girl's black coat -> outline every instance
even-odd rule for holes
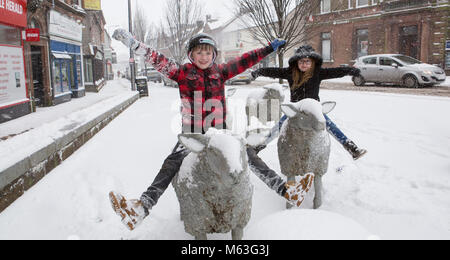
[[[306,98],[311,98],[320,101],[319,94],[319,88],[322,80],[338,78],[348,75],[352,72],[353,68],[349,67],[329,68],[321,68],[319,65],[315,70],[312,78],[294,91],[291,90],[291,102],[294,103]],[[254,76],[263,76],[275,78],[287,79],[292,90],[293,80],[293,75],[292,70],[289,66],[288,68],[263,68],[256,70]]]

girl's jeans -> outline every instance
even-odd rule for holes
[[[343,145],[347,142],[348,138],[345,135],[331,120],[326,114],[324,114],[325,120],[326,118],[326,123],[327,131],[333,136],[334,136],[337,141]],[[277,126],[273,127],[270,134],[264,143],[264,145],[268,145],[271,141],[278,137],[280,131],[283,124],[288,118],[286,115],[283,115],[279,122],[278,127]]]

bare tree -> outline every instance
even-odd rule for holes
[[[321,4],[321,0],[233,0],[235,5],[235,12],[243,24],[249,31],[253,38],[263,44],[271,41],[276,38],[280,38],[286,40],[286,46],[278,51],[279,66],[283,68],[284,53],[289,50],[305,42],[309,39],[314,36],[311,32],[306,32],[311,21],[309,21],[311,16],[320,10]]]
[[[167,43],[169,49],[174,59],[179,63],[183,62],[187,55],[185,49],[186,43],[198,30],[204,24],[201,21],[203,11],[202,7],[197,0],[168,0],[165,12],[167,27],[167,31],[171,42]]]
[[[147,17],[146,17],[142,7],[141,9],[139,5],[136,5],[133,24],[133,34],[136,38],[137,40],[141,42],[145,42],[147,34],[149,29]]]

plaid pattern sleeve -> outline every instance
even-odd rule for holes
[[[157,51],[152,49],[153,48],[146,47],[145,61],[150,64],[154,66],[154,68],[168,78],[178,82],[178,78],[180,69],[180,67],[176,62],[165,57],[164,55]]]
[[[251,52],[244,53],[241,57],[237,57],[237,58],[225,64],[222,64],[218,66],[224,80],[227,80],[243,72],[247,69],[255,65],[263,59],[268,55],[273,52],[273,48],[270,46],[262,48],[250,51]]]

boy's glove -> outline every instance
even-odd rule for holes
[[[276,39],[274,40],[270,43],[270,44],[274,50],[275,51],[276,51],[280,48],[284,47],[286,43],[286,41],[282,39]]]
[[[136,50],[140,45],[140,43],[136,40],[135,40],[133,36],[129,31],[122,29],[116,29],[112,37],[116,40],[121,41],[124,45],[133,50]]]
[[[361,70],[357,68],[352,68],[349,73],[349,75],[354,76],[360,76]]]

